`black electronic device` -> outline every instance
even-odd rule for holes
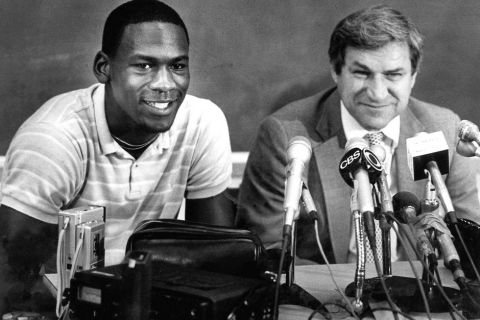
[[[148,320],[150,315],[151,295],[150,287],[152,279],[152,271],[150,255],[148,252],[138,251],[133,251],[129,253],[121,264],[78,272],[76,272],[70,284],[70,307],[71,313],[70,318],[83,320],[90,319],[125,319]]]
[[[241,277],[170,265],[163,263],[152,263],[150,285],[145,283],[137,285],[136,293],[140,288],[143,293],[150,296],[150,305],[148,317],[138,319],[160,319],[164,320],[189,319],[193,320],[200,319],[217,320],[230,318],[239,320],[246,319],[271,319],[271,312],[272,282],[267,280]],[[76,273],[71,283],[71,311],[74,319],[125,319],[130,309],[126,310],[125,306],[129,304],[133,306],[140,304],[142,299],[139,294],[133,295],[129,278],[134,280],[135,276],[126,276],[128,268],[128,261],[122,264],[91,270]],[[138,272],[145,273],[148,268],[144,268]],[[149,277],[136,277],[146,279]]]

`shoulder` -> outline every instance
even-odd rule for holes
[[[448,108],[436,105],[431,103],[425,102],[415,98],[411,97],[409,103],[409,107],[415,116],[424,122],[441,122],[450,121],[459,117],[455,112]]]
[[[332,97],[332,93],[336,90],[332,89],[329,89],[322,91],[301,99],[293,101],[287,104],[273,113],[271,116],[281,119],[289,120],[292,119],[308,119],[315,114],[321,110],[326,100]]]
[[[46,102],[32,115],[21,125],[14,138],[14,145],[30,148],[48,149],[60,145],[67,147],[82,145],[90,138],[94,132],[95,122],[93,106],[92,94],[96,86],[92,86],[88,88],[72,91],[55,96]]]
[[[429,103],[413,98],[411,98],[409,102],[409,110],[419,122],[420,121],[427,131],[433,132],[434,131],[444,131],[445,134],[455,136],[460,117],[455,112],[448,108]]]
[[[211,126],[218,126],[223,124],[226,125],[226,118],[221,108],[210,100],[190,95],[187,94],[178,111],[175,121],[177,128],[189,127],[191,128],[196,127],[203,128]]]
[[[268,127],[271,131],[273,127],[282,127],[282,130],[285,131],[286,136],[305,135],[312,137],[316,135],[315,131],[320,119],[331,113],[331,105],[338,109],[339,105],[339,99],[337,94],[335,88],[331,88],[301,99],[291,102],[276,111],[262,120],[260,127],[260,131]]]
[[[87,88],[63,93],[52,98],[47,101],[33,114],[23,123],[21,127],[40,125],[38,124],[51,125],[70,129],[93,122],[94,118],[93,101],[92,96],[94,91],[98,86],[98,84]]]
[[[180,108],[183,108],[191,114],[194,115],[201,116],[201,115],[205,116],[211,113],[218,114],[223,114],[223,112],[219,106],[209,99],[201,98],[191,95],[187,94]]]

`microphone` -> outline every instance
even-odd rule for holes
[[[392,203],[392,195],[388,183],[384,165],[382,165],[382,169],[380,175],[378,176],[374,190],[380,206],[380,215],[378,216],[380,229],[382,230],[382,248],[383,268],[384,274],[391,274],[391,239],[390,237],[391,221],[390,215],[394,213]],[[386,157],[386,150],[381,144],[371,144],[370,149],[377,157],[382,164],[384,164]]]
[[[302,179],[305,168],[308,164],[312,153],[311,144],[307,138],[300,136],[296,136],[291,139],[286,150],[288,164],[286,168],[286,176],[283,208],[285,212],[285,220],[284,233],[290,234],[294,220],[298,217],[300,198],[302,193],[303,179]]]
[[[363,310],[364,306],[362,299],[364,287],[365,277],[365,259],[366,253],[364,237],[364,232],[362,215],[360,211],[359,211],[357,195],[358,193],[358,181],[353,181],[354,184],[350,200],[350,208],[352,213],[356,244],[357,246],[357,260],[354,280],[355,290],[355,299],[353,302],[354,309],[357,314],[361,314]]]
[[[474,142],[478,144],[480,144],[480,134],[478,126],[471,122],[467,120],[462,120],[459,125],[458,132],[458,136],[462,141],[469,142]]]
[[[363,138],[353,138],[346,142],[345,153],[340,162],[339,167],[340,174],[346,183],[351,187],[353,187],[353,180],[358,181],[358,196],[359,208],[361,212],[374,212],[374,208],[370,183],[374,183],[378,178],[382,170],[382,166],[380,162],[373,152],[368,148],[368,144]]]
[[[400,192],[393,197],[393,201],[395,210],[395,215],[400,222],[412,224],[417,229],[415,233],[418,239],[417,246],[421,252],[429,258],[431,254],[435,255],[429,239],[426,237],[425,230],[433,228],[435,236],[440,246],[444,259],[445,265],[452,271],[454,279],[460,285],[465,279],[465,275],[460,264],[460,259],[452,240],[450,231],[444,221],[432,211],[420,212],[420,203],[418,199],[414,194],[407,192]],[[419,217],[422,213],[424,217]],[[420,229],[418,225],[422,226]]]
[[[462,156],[467,157],[472,157],[477,156],[475,157],[480,157],[480,148],[479,144],[474,141],[470,142],[462,141],[464,140],[459,140],[456,147],[456,152]]]
[[[345,150],[346,151],[340,162],[339,167],[340,174],[347,184],[353,187],[353,179],[357,182],[358,187],[357,194],[358,208],[364,219],[364,224],[366,233],[372,248],[376,248],[375,235],[375,227],[373,215],[374,213],[374,207],[372,195],[371,181],[375,183],[382,170],[382,166],[378,159],[368,147],[367,142],[361,138],[353,138],[346,142]],[[372,251],[376,254],[376,249]]]
[[[471,157],[475,156],[480,157],[480,134],[479,130],[477,126],[471,122],[467,120],[461,120],[458,129],[458,136],[460,139],[457,144],[456,150],[458,154],[467,157]]]
[[[415,231],[415,235],[417,239],[417,248],[422,254],[425,257],[430,261],[436,261],[436,255],[431,243],[426,233],[426,229],[419,224],[419,219],[416,217],[420,214],[421,204],[418,198],[413,193],[407,192],[399,192],[394,195],[392,199],[394,210],[394,215],[398,221],[404,224],[407,224],[413,227]]]
[[[321,221],[321,218],[316,208],[314,201],[308,188],[305,183],[304,184],[303,182],[301,195],[302,203],[305,209],[312,219],[319,221]]]
[[[432,277],[438,264],[436,255],[429,237],[427,236],[427,232],[432,232],[435,236],[440,246],[444,259],[444,263],[452,272],[454,279],[462,290],[465,288],[465,276],[461,268],[459,259],[454,246],[448,229],[443,219],[432,211],[422,211],[423,201],[421,203],[414,194],[409,192],[400,192],[393,196],[394,216],[402,223],[406,223],[415,230],[414,233],[417,238],[417,249],[422,253],[429,265],[424,271],[422,280],[427,286],[427,302],[432,312],[443,312],[447,311],[445,301],[445,293],[449,299],[458,299],[458,291],[452,288],[444,287],[440,290],[438,286],[434,285]],[[419,308],[418,304],[419,294],[414,294],[408,302],[408,306],[414,310]],[[444,292],[440,295],[440,291]]]
[[[393,214],[392,198],[385,171],[382,165],[382,169],[377,179],[376,183],[378,191],[380,195],[380,208],[382,214]],[[370,147],[371,151],[375,154],[380,162],[384,163],[386,156],[386,152],[384,148],[380,145],[374,145]],[[381,225],[382,229],[389,229],[389,225],[385,225],[389,222],[386,221],[384,216],[382,216]]]
[[[421,201],[420,206],[421,204],[421,212],[432,212],[436,210],[439,206],[440,204],[436,196],[436,189],[434,184],[432,183],[430,174],[427,170],[427,181],[425,185],[425,198]]]
[[[444,181],[441,175],[449,173],[448,146],[442,131],[432,133],[428,133],[422,132],[411,138],[406,139],[408,163],[412,176],[415,181],[427,178],[429,174],[437,190],[437,193],[452,223],[458,223],[453,205]]]

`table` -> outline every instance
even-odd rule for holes
[[[305,265],[295,267],[295,271],[294,282],[325,304],[338,302],[344,304],[341,296],[335,286],[326,265]],[[341,290],[344,290],[347,285],[354,280],[355,264],[336,264],[331,266],[334,278]],[[279,309],[279,319],[284,320],[307,319],[313,310],[294,305],[281,305]],[[402,276],[413,277],[413,272],[408,262],[403,261],[401,262],[396,262],[392,264],[392,274],[395,276]],[[453,280],[451,272],[442,266],[438,269],[444,286],[448,287],[459,288]],[[393,313],[385,311],[374,311],[375,319],[394,319]],[[339,308],[340,312],[332,312],[333,319],[355,319]],[[374,265],[366,263],[366,278],[376,277],[376,273]],[[432,313],[432,319],[451,319],[450,313]],[[428,319],[427,315],[422,313],[410,313],[410,315],[416,319]],[[372,302],[370,305],[374,307],[388,307],[387,302]],[[420,261],[415,261],[414,265],[419,275],[422,273],[422,267]],[[314,319],[325,319],[320,315],[315,315]],[[399,315],[399,319],[407,319],[405,318]]]
[[[341,296],[336,288],[326,265],[304,265],[295,267],[294,283],[306,290],[324,304],[335,303],[339,303],[344,304]],[[331,266],[333,276],[339,287],[344,290],[348,284],[354,280],[355,264],[336,264]],[[307,320],[313,310],[304,307],[293,305],[281,305],[279,309],[279,320]],[[392,274],[395,276],[404,276],[413,277],[413,273],[408,262],[396,262],[392,264]],[[451,272],[443,267],[439,267],[439,271],[444,286],[458,288],[453,279]],[[334,319],[355,319],[343,310],[337,307],[338,313],[333,306],[328,306]],[[45,283],[54,293],[56,284],[56,274],[49,274],[44,277]],[[374,311],[375,319],[394,319],[393,314],[387,311]],[[366,263],[366,278],[376,277],[376,273],[374,265]],[[450,313],[432,313],[432,319],[451,319]],[[410,315],[416,319],[429,319],[424,313],[410,313]],[[370,307],[388,307],[387,302],[371,302]],[[421,275],[422,267],[419,261],[414,262],[417,273]],[[317,314],[312,319],[324,319],[324,317]],[[400,315],[398,319],[407,319]],[[366,317],[361,319],[374,319]]]

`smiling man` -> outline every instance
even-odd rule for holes
[[[106,207],[106,227],[105,232],[106,264],[115,264],[123,259],[127,240],[138,223],[146,219],[165,218],[177,218],[184,197],[186,200],[186,220],[228,225],[233,223],[233,212],[229,214],[230,203],[224,193],[230,182],[231,170],[231,154],[227,122],[222,112],[213,102],[186,94],[190,82],[189,64],[189,37],[183,21],[173,9],[157,0],[129,1],[117,7],[106,20],[101,50],[94,58],[94,73],[99,82],[88,88],[69,92],[52,98],[36,111],[18,130],[8,150],[1,184],[0,231],[4,246],[3,258],[8,257],[7,267],[21,280],[28,284],[35,280],[41,265],[54,255],[56,246],[58,211],[88,205],[97,205]],[[16,292],[22,297],[29,297],[27,285]]]
[[[268,248],[279,247],[282,240],[284,189],[287,145],[294,136],[305,136],[312,142],[312,156],[304,176],[320,216],[320,238],[329,260],[339,263],[354,261],[356,250],[352,229],[350,205],[351,188],[341,178],[338,167],[345,150],[346,142],[353,138],[365,138],[367,134],[382,132],[384,139],[380,142],[385,150],[384,164],[391,193],[409,191],[414,193],[421,199],[425,197],[425,181],[414,182],[409,173],[405,140],[419,132],[443,131],[450,148],[450,172],[445,178],[458,216],[480,222],[480,213],[475,178],[479,166],[471,159],[464,158],[455,154],[456,133],[459,117],[450,110],[420,101],[410,96],[418,73],[422,52],[423,40],[416,27],[400,12],[385,6],[374,6],[351,14],[339,22],[331,35],[329,53],[332,77],[337,86],[312,96],[289,104],[265,119],[262,123],[250,154],[239,196],[239,203],[236,222],[238,226],[249,228],[257,232]],[[297,223],[297,256],[320,263],[324,262],[317,248],[312,220],[302,210]],[[392,235],[392,260],[406,259],[406,252]]]

